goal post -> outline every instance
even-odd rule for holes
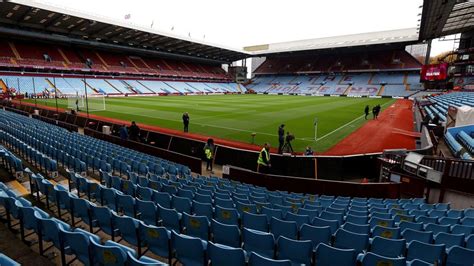
[[[79,109],[83,109],[85,106],[85,99],[84,95],[80,95],[80,94],[76,92],[77,93],[67,94],[62,94],[62,96],[67,98],[67,106],[70,110],[71,109],[78,111]]]
[[[67,97],[68,108],[77,111],[87,112],[102,111],[106,110],[105,95],[99,93],[87,94],[77,92],[70,94],[63,94],[63,97]]]
[[[89,112],[100,111],[105,111],[106,109],[105,96],[102,94],[88,94],[86,100],[87,107]]]

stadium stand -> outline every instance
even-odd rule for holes
[[[365,57],[360,54],[348,54],[337,57],[332,55],[306,56],[278,57],[268,57],[255,71],[255,77],[247,87],[258,93],[313,94],[360,96],[399,96],[404,97],[409,96],[422,89],[418,72],[421,67],[420,63],[405,51],[389,51],[385,52],[369,52]]]
[[[100,264],[111,258],[121,263],[160,263],[148,256],[158,256],[171,262],[175,259],[182,263],[206,265],[208,259],[216,262],[224,258],[215,254],[232,254],[238,258],[235,265],[245,265],[245,258],[259,261],[286,260],[307,265],[356,265],[357,259],[365,265],[371,265],[369,261],[424,263],[443,265],[445,261],[460,261],[472,263],[473,213],[472,209],[458,210],[451,209],[449,204],[428,204],[421,198],[400,199],[352,198],[273,191],[216,177],[192,176],[185,166],[175,164],[106,142],[70,132],[58,127],[14,113],[0,110],[0,138],[2,145],[0,154],[2,166],[15,174],[21,173],[28,177],[34,201],[44,203],[45,210],[35,207],[4,184],[0,182],[0,205],[5,209],[5,220],[12,229],[18,218],[23,240],[27,231],[39,236],[42,242],[49,242],[60,251],[62,260],[66,261],[66,254],[72,254],[83,263]],[[59,168],[68,169],[68,183],[63,185],[50,180]],[[16,154],[38,169],[42,170],[46,177],[23,167],[22,161]],[[104,243],[99,235],[92,233],[98,230],[112,238]],[[321,230],[330,230],[334,236],[323,237]],[[71,216],[67,223],[58,219],[67,213]],[[91,175],[100,172],[100,178],[97,182]],[[235,244],[231,244],[232,234],[237,234]],[[86,230],[78,229],[78,222],[85,225]],[[123,245],[113,241],[119,237],[123,239]],[[207,205],[209,210],[206,215],[202,210]],[[102,256],[106,250],[109,257]]]
[[[149,75],[168,77],[177,77],[228,81],[229,78],[224,70],[219,66],[215,66],[200,64],[189,62],[181,62],[170,59],[164,59],[142,58],[136,55],[128,55],[89,49],[83,49],[63,46],[38,43],[24,42],[14,40],[2,39],[0,43],[2,50],[0,54],[0,61],[3,66],[14,68],[20,68],[68,70],[81,70],[94,71],[102,73],[136,74]]]
[[[217,83],[192,81],[192,82],[159,80],[134,79],[87,77],[84,83],[84,77],[78,78],[67,78],[51,76],[47,76],[41,77],[37,76],[33,77],[24,75],[20,76],[14,75],[0,74],[0,81],[3,81],[8,88],[13,88],[20,93],[27,93],[30,95],[47,93],[48,94],[53,93],[57,87],[59,97],[60,96],[74,95],[78,93],[83,94],[86,86],[88,94],[120,95],[129,94],[145,95],[148,94],[171,94],[175,93],[186,94],[225,93],[240,93],[239,86],[244,86],[233,83]]]

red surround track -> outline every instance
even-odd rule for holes
[[[419,136],[419,133],[413,131],[413,122],[412,101],[408,100],[398,100],[388,108],[382,111],[378,120],[370,121],[334,146],[326,152],[317,154],[324,155],[337,155],[335,156],[358,154],[381,152],[385,149],[393,149],[398,148],[415,149],[415,138]],[[144,124],[138,123],[139,127],[146,130],[158,132],[174,136],[206,142],[209,136],[193,133],[187,133],[177,130]],[[260,151],[261,147],[257,145],[231,140],[212,137],[216,144],[241,149],[255,151]],[[89,114],[89,118],[117,124],[130,124],[130,121],[117,119],[91,114]],[[41,108],[56,111],[56,107],[37,105]],[[36,106],[34,103],[22,102],[22,105]],[[87,117],[86,112],[77,114],[82,117]],[[272,147],[271,152],[276,153],[278,148]],[[58,110],[62,112],[67,110],[58,107]],[[19,104],[19,100],[14,102]]]
[[[346,155],[381,152],[385,149],[396,149],[405,148],[410,150],[416,148],[415,139],[421,135],[417,132],[413,132],[413,113],[412,108],[413,104],[411,100],[398,100],[382,112],[377,120],[371,120],[363,126],[352,133],[330,149],[323,155]]]

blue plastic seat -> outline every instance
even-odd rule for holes
[[[254,252],[262,256],[273,259],[274,257],[275,240],[273,234],[244,228],[242,233],[243,237],[243,248],[247,253]]]
[[[211,203],[213,203],[212,196],[211,196],[212,192],[210,192],[211,194],[203,194],[196,192],[194,196],[194,201],[201,203],[213,204]]]
[[[141,239],[147,247],[148,251],[152,252],[154,254],[164,258],[168,258],[169,263],[171,266],[171,247],[170,249],[171,232],[164,227],[158,227],[150,225],[146,225],[143,223],[139,223],[139,231]]]
[[[171,200],[171,204],[172,208],[176,209],[178,212],[182,213],[186,212],[187,213],[191,213],[192,203],[192,202],[190,199],[173,195]]]
[[[368,224],[368,217],[367,215],[361,216],[351,214],[347,214],[349,215],[346,215],[346,223],[349,222],[353,224],[363,225]]]
[[[446,216],[452,218],[457,218],[462,219],[464,216],[464,211],[462,210],[457,210],[451,209],[450,211],[449,209]]]
[[[45,251],[52,247],[59,249],[61,248],[60,228],[61,229],[66,231],[70,231],[70,226],[66,223],[62,221],[55,218],[44,218],[38,217],[39,227],[41,233],[39,236],[39,241],[46,242],[50,242],[53,244],[49,247],[45,249],[43,244],[39,244],[40,254],[43,255]]]
[[[297,235],[298,231],[297,223],[293,221],[284,221],[273,217],[270,221],[270,232],[274,235],[277,240],[279,236],[284,236],[291,239],[297,239]]]
[[[378,236],[391,239],[399,239],[400,237],[400,229],[397,227],[391,227],[375,226],[372,230],[372,237],[374,237]]]
[[[163,266],[168,265],[157,260],[150,258],[146,256],[142,256],[139,258],[135,258],[135,257],[132,253],[128,252],[127,253],[127,261],[126,265],[131,266]]]
[[[118,235],[118,230],[114,228],[112,217],[112,212],[109,208],[105,207],[92,206],[91,209],[91,215],[92,225],[95,227],[99,227],[101,231],[102,231],[111,236],[112,240],[114,240],[116,235]]]
[[[234,208],[235,206],[233,200],[229,198],[222,198],[218,196],[217,195],[214,199],[214,205],[217,206],[224,208]]]
[[[62,261],[67,264],[65,254],[74,254],[76,259],[83,263],[85,265],[92,265],[92,256],[90,246],[90,238],[92,238],[98,243],[100,242],[100,238],[98,236],[78,228],[71,232],[72,231],[65,230],[61,227],[60,229],[59,227],[61,240],[63,242],[62,247],[61,253]]]
[[[367,234],[367,236],[370,232],[370,228],[368,224],[362,225],[354,224],[350,222],[347,222],[342,225],[342,228],[348,231],[355,233],[362,234]]]
[[[308,240],[312,241],[313,247],[314,251],[320,243],[328,244],[330,243],[332,234],[331,235],[331,230],[329,226],[319,227],[305,224],[301,227],[300,232],[300,240]]]
[[[170,193],[154,191],[153,192],[152,200],[156,203],[160,205],[162,207],[170,209],[171,207],[171,196],[168,194]]]
[[[216,243],[208,242],[208,253],[209,259],[212,265],[217,266],[245,266],[246,264],[245,257],[246,259],[246,254],[244,250],[240,248],[235,248],[220,244]]]
[[[452,246],[454,247],[448,249],[447,254],[446,262],[445,266],[451,266],[470,265],[474,265],[474,250],[465,248],[460,246]]]
[[[256,214],[257,212],[257,207],[255,204],[245,203],[241,202],[243,201],[237,201],[235,204],[237,210],[242,217],[243,212],[244,213],[249,213]]]
[[[431,232],[426,232],[409,229],[405,229],[402,233],[402,237],[409,243],[414,240],[425,243],[432,243],[433,239],[433,233]]]
[[[447,233],[450,232],[450,226],[448,225],[429,224],[428,224],[425,224],[424,229],[426,231],[431,231],[435,235],[441,232]]]
[[[182,224],[183,232],[187,235],[191,236],[198,237],[204,240],[208,240],[209,236],[210,229],[210,223],[207,217],[205,216],[196,216],[190,215],[186,213],[183,213],[182,218]]]
[[[137,218],[138,218],[147,224],[152,225],[157,225],[158,219],[158,211],[157,207],[154,202],[150,201],[146,201],[138,199],[136,199],[136,206]]]
[[[216,220],[222,223],[236,225],[238,225],[239,218],[239,214],[237,210],[234,208],[226,208],[218,206],[216,206],[214,215]]]
[[[287,259],[291,261],[293,265],[311,265],[312,261],[313,246],[312,241],[308,240],[295,240],[280,236],[277,241],[276,258],[282,260]]]
[[[237,248],[241,246],[241,239],[239,227],[236,225],[230,225],[222,223],[219,222],[213,219],[211,222],[211,231],[214,244],[215,243],[217,243]]]
[[[401,221],[398,225],[399,227],[401,232],[402,232],[406,229],[410,229],[418,231],[422,231],[423,229],[423,223],[418,223],[405,221]]]
[[[158,214],[161,219],[160,221],[162,225],[169,229],[174,230],[178,232],[180,232],[181,226],[180,226],[182,214],[178,213],[175,209],[171,209],[165,208],[159,205],[157,206],[158,210]]]
[[[142,243],[139,236],[139,227],[140,221],[131,217],[125,216],[120,216],[112,213],[113,224],[115,229],[118,229],[119,233],[123,240],[124,240],[130,244],[137,247],[137,253],[141,255],[141,251]]]
[[[268,258],[254,252],[253,251],[250,255],[249,259],[248,266],[290,266],[292,265],[291,261],[287,260],[276,260]]]
[[[274,217],[278,219],[282,219],[283,218],[283,214],[282,210],[278,209],[274,209],[263,206],[261,209],[261,213],[267,216],[267,219],[269,223],[272,217]]]
[[[461,220],[461,224],[463,225],[474,226],[474,217],[465,217]]]
[[[116,196],[116,200],[117,212],[121,212],[125,215],[132,217],[136,217],[135,200],[136,199],[132,196],[123,194],[124,195],[118,194]]]
[[[0,265],[5,266],[19,266],[22,265],[12,259],[5,255],[0,253]]]
[[[392,218],[392,214],[388,213],[374,212],[371,213],[371,218],[377,218],[386,219],[390,219]]]
[[[335,238],[333,246],[337,248],[346,249],[353,249],[357,252],[355,253],[360,253],[367,249],[369,245],[369,236],[366,234],[359,234],[350,232],[344,229],[340,228],[341,229],[338,229],[335,235]]]
[[[112,210],[117,211],[117,209],[116,198],[118,194],[123,194],[120,192],[113,188],[103,188],[100,190],[101,194],[101,205],[106,206]]]
[[[405,258],[401,257],[387,257],[383,256],[370,252],[368,252],[362,256],[361,263],[362,266],[386,265],[395,266],[405,266],[406,264]]]
[[[129,251],[135,254],[133,250],[112,241],[107,241],[103,245],[97,242],[95,238],[90,238],[90,242],[92,250],[93,258],[93,265],[114,265],[118,266],[121,265],[125,265],[127,258],[127,252]]]
[[[424,224],[430,224],[428,223],[435,224],[436,224],[438,220],[439,219],[435,217],[421,216],[416,218],[416,222],[420,222]]]
[[[441,225],[447,225],[451,226],[456,225],[460,223],[460,218],[444,217],[440,218],[439,217],[438,223]]]
[[[339,222],[336,220],[327,220],[320,218],[317,217],[313,219],[312,224],[313,225],[319,227],[329,226],[331,230],[331,234],[334,234],[337,230],[339,227]]]
[[[315,257],[315,265],[322,266],[335,266],[333,265],[342,266],[352,266],[356,265],[356,253],[354,249],[342,249],[336,248],[322,243],[316,248]]]
[[[143,187],[139,185],[137,185],[136,194],[137,197],[142,200],[147,201],[152,201],[153,191],[153,190],[147,187]]]
[[[84,199],[78,198],[73,198],[75,197],[71,198],[71,222],[72,226],[75,226],[77,222],[74,218],[79,218],[85,223],[90,226],[90,231],[92,231],[92,221],[90,213],[91,213],[91,207],[96,205]]]
[[[374,217],[369,220],[370,227],[373,228],[378,225],[378,226],[389,227],[394,227],[395,225],[395,221],[392,219],[386,219]]]
[[[468,226],[456,224],[451,227],[451,233],[456,234],[463,234],[466,236],[467,236],[474,233],[474,226]]]
[[[311,224],[310,216],[298,214],[291,213],[293,212],[288,212],[285,218],[286,221],[293,221],[297,223],[297,228],[299,229],[304,224]]]
[[[403,256],[405,253],[406,247],[406,243],[405,239],[391,239],[380,237],[374,237],[371,242],[370,248],[370,252],[383,256],[388,257],[396,257]]]
[[[474,249],[474,235],[471,235],[467,237],[465,241],[466,241],[466,248],[470,249]]]
[[[202,203],[195,201],[193,201],[192,210],[193,214],[200,216],[206,216],[210,222],[211,219],[212,221],[214,210],[211,203]]]
[[[443,244],[447,247],[445,248],[450,248],[454,246],[463,246],[464,242],[464,234],[451,234],[443,232],[439,233],[434,236],[434,243],[437,244]]]
[[[300,215],[304,215],[309,217],[309,221],[307,222],[309,225],[314,218],[319,216],[320,211],[316,209],[306,209],[306,206],[305,208],[301,208],[298,210],[298,214]]]
[[[184,265],[207,265],[207,242],[197,238],[176,233],[175,231],[172,231],[171,236],[171,241],[174,252],[175,257],[178,261]]]
[[[111,187],[119,191],[123,190],[122,189],[122,178],[117,176],[112,176],[111,181]]]
[[[245,211],[242,215],[242,227],[257,230],[265,232],[268,232],[269,228],[267,217],[266,215],[262,214],[254,214],[246,212]]]
[[[422,261],[434,264],[440,264],[443,258],[445,251],[445,245],[443,244],[440,245],[424,243],[416,240],[412,240],[414,241],[409,242],[407,248],[407,253],[406,258],[408,262],[415,259],[423,260]]]
[[[338,223],[340,226],[343,222],[344,216],[344,214],[340,213],[335,213],[326,211],[322,211],[319,217],[319,218],[327,220],[334,220],[338,221]]]
[[[61,218],[63,214],[62,214],[61,210],[67,210],[69,213],[71,210],[71,199],[72,197],[76,197],[77,198],[75,195],[66,190],[67,191],[62,190],[58,184],[55,188],[57,197],[58,213],[58,217]]]

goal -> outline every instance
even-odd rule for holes
[[[77,94],[63,94],[67,99],[68,104],[68,108],[78,111],[84,112],[88,110],[90,112],[98,111],[102,111],[106,110],[105,97],[103,94],[88,94],[87,96],[83,94],[75,93]]]

